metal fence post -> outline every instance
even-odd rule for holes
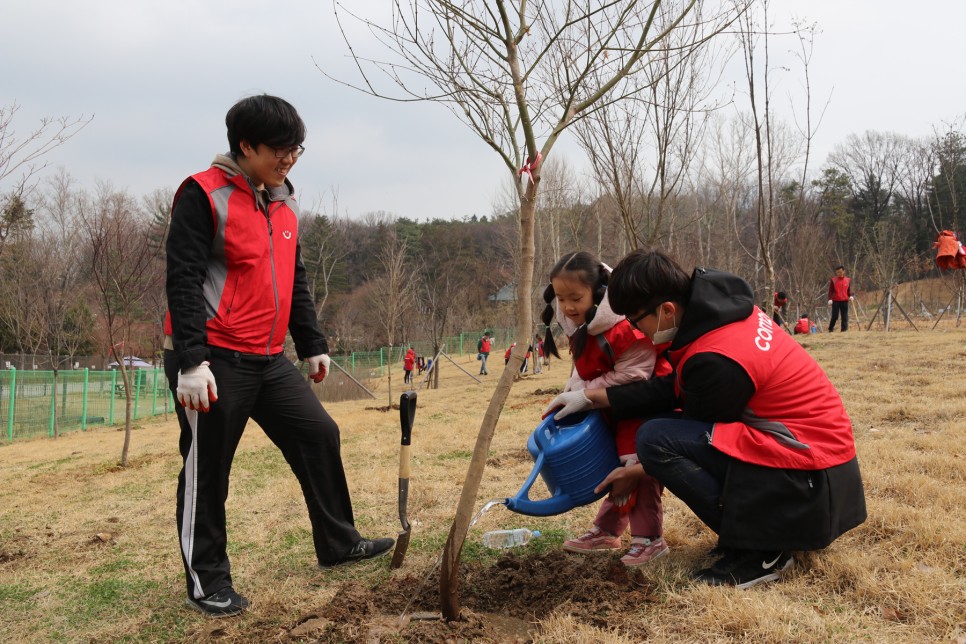
[[[81,431],[86,431],[87,423],[88,396],[89,394],[89,369],[84,367],[84,378],[82,402],[81,427]]]
[[[109,394],[110,398],[109,413],[109,425],[114,425],[115,406],[116,390],[117,370],[111,370],[111,386]]]
[[[17,372],[16,368],[11,367],[10,389],[8,411],[8,439],[11,443],[13,439],[14,418],[16,397],[16,378]]]
[[[138,411],[141,386],[141,370],[139,369],[133,371],[133,382],[135,389],[134,396],[135,396],[133,413],[132,418],[137,420],[138,416]],[[131,382],[130,377],[128,382]]]
[[[151,414],[152,416],[156,415],[157,411],[157,401],[158,379],[158,367],[154,367],[154,374],[152,392],[152,397]]]
[[[53,437],[54,433],[56,410],[56,371],[50,371],[52,380],[51,386],[50,407],[49,419],[48,434],[49,437]]]

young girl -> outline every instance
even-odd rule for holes
[[[610,269],[588,252],[574,252],[563,256],[551,270],[550,283],[543,295],[547,305],[541,317],[547,329],[544,345],[545,354],[560,357],[549,327],[555,316],[568,337],[574,362],[574,372],[566,387],[566,391],[606,387],[649,378],[654,373],[661,375],[671,372],[667,361],[658,357],[653,344],[644,334],[633,328],[624,316],[618,315],[611,310],[606,292]],[[645,476],[635,490],[617,499],[613,494],[604,499],[591,529],[579,537],[565,541],[563,549],[576,553],[615,550],[621,548],[621,535],[629,524],[631,528],[631,546],[621,560],[628,567],[639,566],[667,554],[670,550],[663,539],[662,487],[653,477]],[[638,462],[636,451],[636,432],[642,419],[614,421],[604,415],[614,432],[620,461],[628,467]]]

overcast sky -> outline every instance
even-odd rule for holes
[[[19,137],[36,127],[42,117],[94,115],[93,123],[48,158],[52,166],[64,166],[86,189],[103,180],[137,195],[176,185],[187,175],[207,167],[215,153],[226,151],[223,115],[239,97],[262,92],[280,95],[297,106],[308,126],[307,152],[291,174],[304,206],[321,203],[331,212],[333,191],[337,191],[339,212],[353,217],[380,210],[419,220],[491,214],[507,173],[500,159],[440,105],[391,103],[356,93],[323,77],[313,62],[351,78],[329,0],[276,0],[272,2],[209,0],[36,0],[12,2],[5,2],[0,19],[0,105],[20,104],[13,126]],[[966,59],[966,3],[961,0],[772,0],[776,29],[788,24],[790,15],[820,24],[811,74],[815,100],[831,100],[815,142],[813,162],[823,163],[828,152],[848,135],[870,129],[923,137],[966,113],[966,84],[962,80]],[[369,12],[388,11],[390,0],[350,0],[349,5]],[[576,168],[583,165],[575,146],[566,144],[559,150]],[[787,104],[794,82],[776,100]],[[783,50],[795,44],[789,41],[774,46]]]

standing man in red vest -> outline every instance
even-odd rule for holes
[[[712,585],[730,585],[742,588],[777,579],[793,563],[792,551],[819,550],[867,518],[851,423],[837,391],[814,359],[764,312],[754,305],[754,293],[749,284],[735,275],[698,267],[690,277],[665,252],[637,250],[625,257],[612,272],[608,288],[611,305],[657,345],[670,343],[666,354],[675,371],[669,375],[603,389],[564,392],[547,409],[560,408],[557,417],[592,408],[610,407],[614,417],[663,416],[646,421],[637,431],[638,466],[614,469],[597,490],[611,484],[611,495],[618,494],[646,471],[684,502],[718,537],[718,561],[694,574],[696,579]]]
[[[488,375],[487,366],[487,362],[491,349],[491,340],[488,332],[485,332],[478,342],[478,358],[481,362],[480,369],[480,375]]]
[[[217,155],[209,168],[186,179],[175,195],[167,245],[167,296],[169,311],[165,325],[165,371],[176,399],[183,467],[178,479],[176,514],[189,606],[214,618],[241,614],[250,602],[234,590],[228,557],[225,508],[232,460],[249,418],[255,421],[281,451],[300,484],[308,510],[318,564],[321,568],[350,563],[389,553],[393,539],[365,539],[357,532],[341,457],[339,430],[282,348],[288,330],[299,358],[307,364],[310,379],[321,383],[330,365],[327,342],[319,327],[300,254],[298,235],[298,208],[288,175],[304,151],[305,125],[293,106],[278,97],[263,95],[241,99],[225,116],[230,152]]]
[[[828,304],[831,308],[831,316],[828,331],[832,332],[837,321],[841,314],[841,332],[848,331],[849,304],[854,299],[851,289],[851,279],[845,275],[845,266],[840,265],[835,268],[835,274],[830,280],[828,288]]]

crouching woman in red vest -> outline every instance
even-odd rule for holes
[[[698,267],[690,278],[669,256],[658,250],[636,250],[624,258],[611,274],[609,290],[611,305],[657,345],[671,342],[667,355],[675,371],[671,375],[609,388],[560,394],[552,404],[569,413],[608,406],[616,417],[664,415],[645,422],[637,432],[637,450],[642,468],[615,470],[600,486],[626,487],[634,476],[647,472],[682,500],[718,537],[719,560],[694,574],[696,579],[710,584],[743,587],[777,579],[793,562],[791,552],[820,549],[867,518],[851,423],[838,392],[812,357],[754,304],[754,292],[744,280],[726,273]]]

